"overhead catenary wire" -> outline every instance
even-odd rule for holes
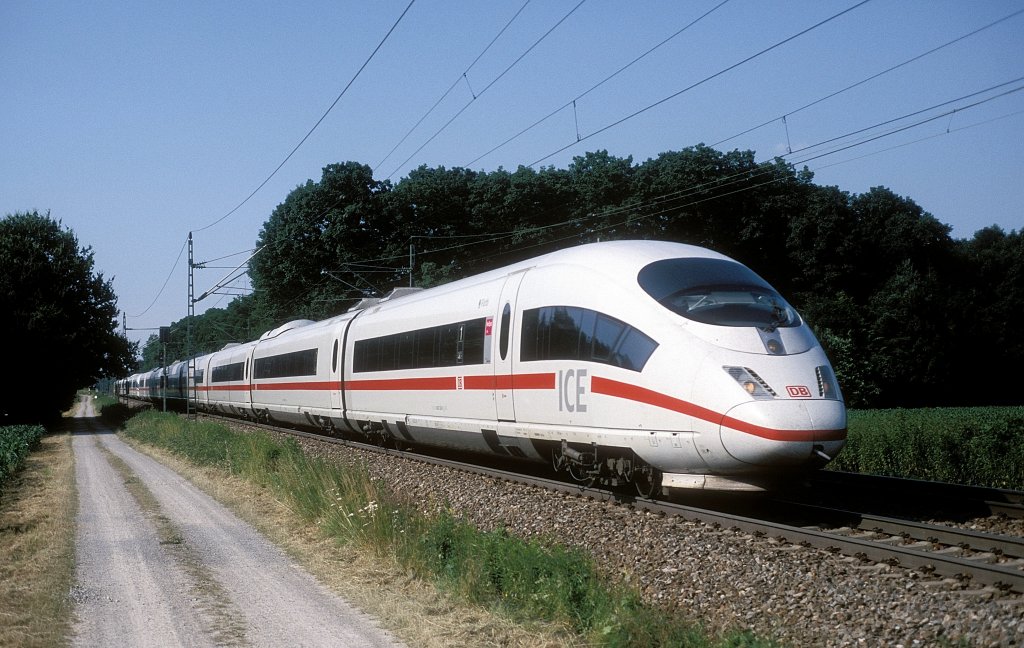
[[[527,133],[569,107],[573,107],[575,112],[576,102],[605,84],[680,35],[726,4],[729,0],[722,1],[689,23],[638,56],[617,70],[572,99],[494,147],[478,156],[463,166],[469,167]],[[580,139],[577,120],[577,142]]]
[[[236,212],[243,206],[271,180],[309,138],[336,106],[376,55],[414,4],[415,0],[411,0],[407,6],[371,53],[365,60],[353,76],[322,115],[278,165],[250,194],[232,209],[206,226],[193,230],[193,232],[200,232],[215,226]]]
[[[187,246],[187,239],[183,244],[171,269],[158,292],[149,305],[140,313],[133,315],[128,315],[128,317],[137,318],[145,316],[154,306],[162,295],[175,271]]]
[[[515,67],[533,50],[580,8],[587,0],[580,0],[574,7],[523,52],[509,65],[490,82],[436,131],[418,148],[414,151],[386,177],[389,179],[399,172],[407,163],[443,132],[481,96]]]
[[[204,231],[213,227],[226,219],[236,212],[261,190],[284,166],[326,118],[376,55],[414,4],[416,0],[411,0],[372,52],[326,110],[317,121],[277,166],[249,195],[233,208],[223,215],[207,225],[197,229],[192,230],[192,233]],[[146,309],[133,317],[141,317],[148,313],[161,297],[188,244],[186,239],[171,270],[157,294]]]
[[[773,118],[711,144],[710,146],[714,147],[750,133],[774,122],[800,112],[901,68],[998,25],[1024,13],[1023,8],[985,25],[903,61],[886,69],[871,75],[845,87],[819,98],[779,116]]]
[[[991,123],[1024,114],[1024,109],[1022,109],[991,118],[957,127],[916,139],[891,146],[875,151],[851,158],[834,162],[829,164],[819,165],[812,169],[815,171],[845,164],[893,150],[910,146],[930,140],[946,136],[954,133],[979,127]]]
[[[452,83],[449,87],[394,146],[373,168],[378,170],[427,118],[464,79],[468,82],[467,74],[505,32],[522,13],[529,4],[530,0],[526,0],[516,13],[511,17],[489,43],[476,57],[470,64]]]
[[[847,145],[839,145],[832,150],[803,159],[797,163],[802,164],[815,159],[851,148],[919,126],[989,102],[995,99],[1010,95],[1024,90],[1024,84],[989,98],[983,99],[966,106],[961,106],[940,114],[925,118],[917,122],[904,126],[899,127],[883,133],[865,138]],[[806,147],[793,153],[804,151],[815,147]],[[830,143],[842,138],[833,138]],[[855,132],[858,134],[868,129]]]
[[[712,74],[684,88],[643,107],[584,136],[532,162],[526,166],[532,167],[584,141],[618,126],[644,113],[702,85],[767,53],[776,49],[861,7],[872,0],[862,0],[856,4],[833,15],[782,40]]]
[[[583,225],[588,219],[606,218],[624,213],[624,218],[601,225],[589,226],[587,233],[592,235],[607,231],[630,223],[675,213],[683,209],[789,180],[788,176],[774,176],[774,170],[762,170],[742,172],[706,183],[691,186],[684,189],[657,197],[646,203],[613,208],[599,213],[518,231],[497,233],[482,233],[473,237],[488,237],[484,240],[461,243],[420,251],[425,255],[460,249],[507,239],[516,234],[528,234],[570,225]],[[960,112],[1014,92],[1020,91],[1023,87],[950,111],[897,130],[855,143],[838,150],[822,153],[793,163],[801,164],[876,140],[943,117],[956,112]],[[1003,116],[943,132],[889,148],[898,148],[1019,114],[1024,111],[1017,111]],[[516,247],[516,251],[521,252],[563,241],[579,239],[579,231],[564,236]],[[745,185],[726,192],[718,192],[682,203],[677,202],[709,190],[727,188],[741,183]],[[393,255],[349,263],[355,264],[399,260],[405,255]],[[322,280],[301,295],[297,295],[288,303],[295,304],[311,291],[323,285]],[[650,207],[662,207],[657,211],[635,215],[638,210]],[[401,269],[376,266],[376,272],[396,272]],[[750,181],[772,174],[770,179],[749,185]],[[347,284],[362,297],[362,290],[347,282],[342,282]],[[826,168],[834,165],[822,165],[816,168]],[[459,236],[431,238],[460,238]],[[844,160],[834,164],[841,164],[851,160]],[[677,203],[666,207],[666,203]],[[345,297],[353,300],[359,297]]]

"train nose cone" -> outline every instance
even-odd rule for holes
[[[738,461],[759,466],[789,466],[821,464],[825,461],[820,452],[833,459],[846,441],[846,411],[842,402],[827,400],[775,400],[744,403],[729,410],[723,418],[720,429],[721,441],[727,452]]]

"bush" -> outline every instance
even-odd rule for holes
[[[2,490],[3,484],[21,467],[30,451],[38,444],[45,430],[42,426],[19,425],[15,426],[0,427],[0,490]]]
[[[984,407],[980,408],[947,408],[853,411],[849,412],[849,432],[847,445],[831,465],[832,469],[991,487],[1024,490],[1024,407]]]

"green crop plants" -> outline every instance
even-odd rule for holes
[[[7,480],[21,467],[32,448],[38,444],[45,430],[42,426],[17,425],[13,426],[0,427],[0,490]]]
[[[831,465],[833,469],[1019,490],[1024,489],[1024,407],[978,407],[974,408],[941,408],[850,411],[849,416],[849,432],[847,445]]]
[[[585,554],[573,549],[520,539],[502,530],[483,532],[447,512],[425,515],[415,502],[408,502],[371,477],[365,466],[339,463],[307,456],[293,439],[278,441],[266,433],[236,433],[216,424],[188,422],[175,416],[147,411],[129,420],[124,433],[141,441],[166,448],[200,464],[215,465],[269,488],[292,510],[338,544],[362,547],[470,602],[494,608],[513,620],[548,620],[572,629],[589,646],[719,646],[752,647],[772,645],[742,632],[713,642],[696,625],[642,602],[637,593],[604,577]]]

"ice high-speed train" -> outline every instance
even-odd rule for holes
[[[582,481],[633,482],[644,495],[668,488],[758,490],[778,478],[825,465],[843,446],[846,438],[846,409],[833,371],[818,341],[796,311],[764,280],[742,264],[707,249],[668,242],[622,241],[581,245],[428,290],[396,292],[379,300],[365,300],[347,313],[322,322],[295,321],[263,334],[259,339],[198,357],[190,381],[186,362],[169,366],[166,381],[161,370],[132,376],[117,385],[123,394],[143,399],[184,398],[192,387],[199,410],[319,428],[327,432],[411,445],[434,446],[551,463]]]

